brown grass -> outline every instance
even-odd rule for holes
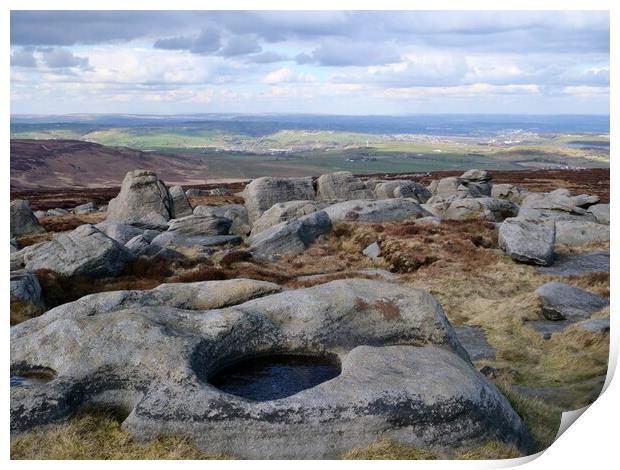
[[[229,459],[230,457],[219,455],[207,455],[198,449],[191,439],[183,436],[167,437],[160,437],[146,444],[141,444],[135,441],[128,432],[124,431],[112,414],[101,411],[90,411],[72,419],[66,424],[56,425],[42,431],[31,433],[11,440],[10,457],[15,460],[27,459],[32,460],[46,459],[61,460],[109,460],[132,459],[167,460],[188,459]]]
[[[184,283],[204,281],[220,280],[227,279],[226,273],[221,269],[210,266],[203,266],[168,278],[166,281],[172,283]]]

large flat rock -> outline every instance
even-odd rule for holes
[[[610,272],[610,259],[609,252],[605,251],[597,251],[588,253],[574,254],[562,254],[556,256],[553,266],[541,267],[537,268],[539,273],[554,276],[565,276],[580,275],[592,272]]]
[[[386,437],[416,447],[435,449],[448,454],[496,439],[516,446],[525,452],[533,451],[533,442],[522,421],[499,391],[474,369],[438,302],[429,294],[419,289],[376,281],[349,278],[305,289],[276,293],[225,308],[213,308],[229,302],[230,281],[167,286],[150,291],[113,292],[92,295],[55,309],[11,329],[11,373],[18,376],[36,368],[50,371],[56,377],[48,383],[11,387],[11,428],[13,433],[35,429],[40,425],[62,421],[88,404],[103,404],[130,412],[123,425],[138,440],[181,434],[194,438],[201,449],[249,458],[335,458],[352,449]],[[208,383],[213,373],[241,358],[284,353],[331,354],[340,358],[341,374],[332,379],[279,400],[255,401],[225,393]]]

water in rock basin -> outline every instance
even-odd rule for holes
[[[12,373],[10,377],[10,387],[21,387],[25,386],[43,384],[48,382],[52,380],[56,377],[55,373],[45,369],[43,370],[33,370],[24,372],[16,373]]]
[[[328,357],[300,355],[279,355],[258,357],[236,363],[221,370],[208,380],[214,386],[225,392],[255,401],[266,401],[279,399],[293,395],[305,389],[310,388],[340,375],[340,367],[337,361]]]

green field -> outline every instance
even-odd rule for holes
[[[142,150],[197,155],[203,157],[213,177],[248,178],[269,174],[297,176],[310,174],[316,175],[329,171],[347,170],[355,173],[408,172],[477,168],[505,170],[544,167],[609,167],[609,161],[609,136],[585,134],[520,135],[495,139],[483,139],[404,135],[373,134],[333,131],[281,130],[263,135],[253,135],[197,126],[101,127],[94,128],[87,125],[59,125],[37,126],[24,129],[17,127],[11,129],[11,138],[56,139],[76,139],[94,142],[109,146],[124,146]]]

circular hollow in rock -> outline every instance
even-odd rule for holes
[[[209,378],[209,383],[219,389],[227,393],[255,401],[267,401],[281,399],[295,394],[305,389],[311,388],[321,383],[337,377],[341,371],[340,363],[336,356],[326,356],[291,354],[280,354],[278,355],[260,356],[241,360],[218,371]]]
[[[45,367],[29,367],[25,368],[22,368],[11,370],[10,379],[10,386],[14,387],[43,384],[52,381],[57,377],[57,373],[52,369]]]

